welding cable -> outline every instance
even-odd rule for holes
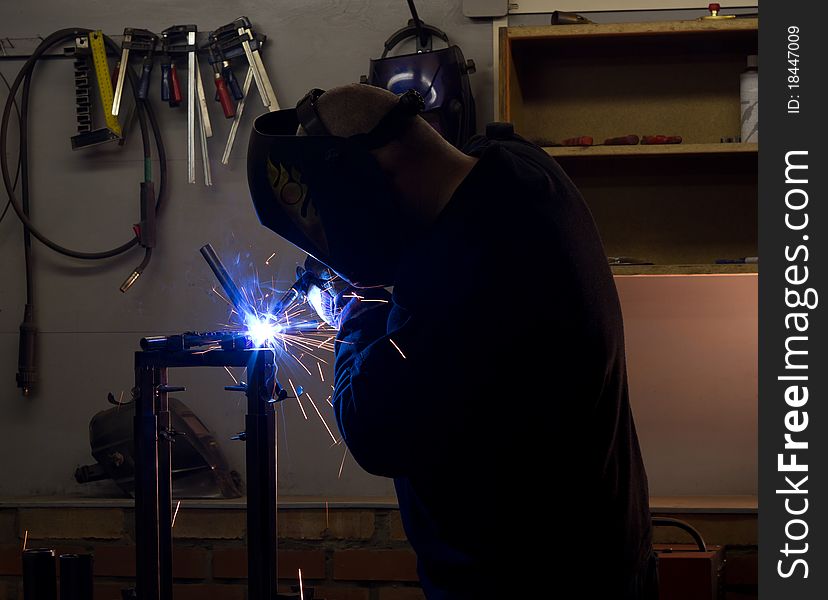
[[[11,180],[7,153],[9,120],[14,98],[26,78],[30,78],[36,64],[46,52],[56,45],[74,40],[76,36],[92,33],[91,29],[69,28],[57,31],[45,38],[26,61],[11,86],[9,97],[6,102],[0,123],[0,166],[4,185],[13,209],[29,233],[55,252],[69,257],[87,260],[99,260],[117,256],[131,249],[139,243],[138,234],[124,244],[108,250],[95,252],[86,252],[74,250],[61,245],[50,239],[37,228],[28,216],[27,211],[17,197]],[[138,79],[132,69],[127,66],[122,66],[126,71],[136,103],[136,113],[140,127],[144,159],[144,182],[152,182],[151,165],[152,157],[147,120],[152,130],[160,167],[158,191],[155,200],[155,213],[159,214],[164,196],[166,185],[166,156],[157,120],[150,104],[137,97]],[[28,99],[21,98],[21,138],[27,135],[25,124]],[[149,248],[146,248],[144,259],[133,272],[134,281],[147,265],[152,254]],[[103,37],[109,50],[116,54],[120,48],[108,36]],[[20,157],[22,173],[28,173],[28,157],[23,153]],[[25,178],[21,174],[21,182],[26,185]],[[25,141],[21,141],[21,147],[25,146]]]
[[[21,164],[20,155],[18,155],[18,159],[15,177],[12,188],[16,190],[20,174]],[[0,216],[0,224],[3,221],[11,205],[11,201],[9,198]],[[14,109],[19,123],[21,122],[21,117],[16,98],[13,98]],[[4,74],[0,71],[0,78],[9,92],[11,91],[11,87],[7,79]]]

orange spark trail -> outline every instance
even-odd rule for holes
[[[312,404],[317,414],[328,432],[335,444],[337,441],[331,430],[322,415],[317,406],[310,395],[306,393],[305,394]]]
[[[173,515],[171,524],[171,528],[174,527],[177,515],[181,504],[181,500],[179,500],[176,506],[176,508]]]
[[[338,478],[341,478],[342,473],[345,462],[345,460],[347,456],[348,451],[347,446],[346,446],[341,463],[339,471]]]
[[[392,344],[404,359],[406,359],[407,358],[400,348],[393,340],[394,339],[389,338],[390,343]]]
[[[296,389],[291,379],[289,377],[288,379],[289,383],[294,393],[295,398],[296,398],[305,419],[307,420],[308,418],[300,399]]]
[[[276,256],[276,252],[273,252],[268,258],[265,262],[265,265],[269,266],[269,261]]]
[[[227,366],[223,366],[226,371],[230,376],[236,385],[238,385],[238,381]]]
[[[28,530],[25,530],[23,546],[22,551],[25,552],[27,548]]]
[[[299,582],[300,600],[304,600],[304,598],[302,576],[301,568],[298,569]]]

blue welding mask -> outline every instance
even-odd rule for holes
[[[332,136],[317,114],[316,103],[324,91],[315,89],[305,96],[295,108],[268,113],[256,119],[248,147],[248,182],[253,202],[261,223],[338,273],[355,287],[371,287],[391,284],[401,256],[413,236],[410,221],[404,215],[402,198],[371,152],[398,138],[423,109],[423,98],[413,90],[402,95],[396,104],[370,132],[347,137]],[[295,135],[300,124],[308,135]]]
[[[459,46],[449,44],[448,36],[440,29],[421,22],[417,24],[412,19],[407,26],[394,33],[385,43],[381,58],[370,60],[369,76],[363,77],[362,82],[399,94],[409,89],[417,90],[424,98],[424,110],[422,117],[450,143],[460,150],[475,132],[476,124],[476,112],[469,77],[475,70],[474,61],[465,59]],[[416,53],[388,56],[391,50],[408,38],[416,38]],[[449,46],[438,50],[431,50],[432,37],[437,37]]]

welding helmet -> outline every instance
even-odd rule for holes
[[[248,148],[248,182],[253,202],[261,223],[332,269],[353,285],[360,287],[390,285],[402,252],[412,235],[410,219],[405,218],[401,209],[402,198],[371,152],[398,138],[423,109],[423,98],[414,89],[406,92],[370,132],[344,137],[331,135],[317,113],[317,101],[324,91],[314,88],[294,108],[268,113],[255,120]],[[295,135],[300,124],[308,135]]]
[[[407,26],[394,33],[385,43],[381,59],[371,59],[368,77],[364,76],[362,81],[398,94],[409,89],[414,89],[422,95],[425,103],[422,117],[449,142],[460,150],[475,132],[476,112],[468,76],[476,70],[473,60],[466,61],[460,48],[449,44],[448,36],[440,29],[412,19]],[[387,56],[392,49],[408,38],[416,38],[416,52],[411,54]],[[432,37],[437,37],[446,43],[448,47],[432,51]]]

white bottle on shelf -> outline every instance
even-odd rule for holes
[[[741,139],[742,143],[758,143],[759,139],[758,120],[758,55],[749,55],[747,58],[747,69],[740,76],[741,125]]]

